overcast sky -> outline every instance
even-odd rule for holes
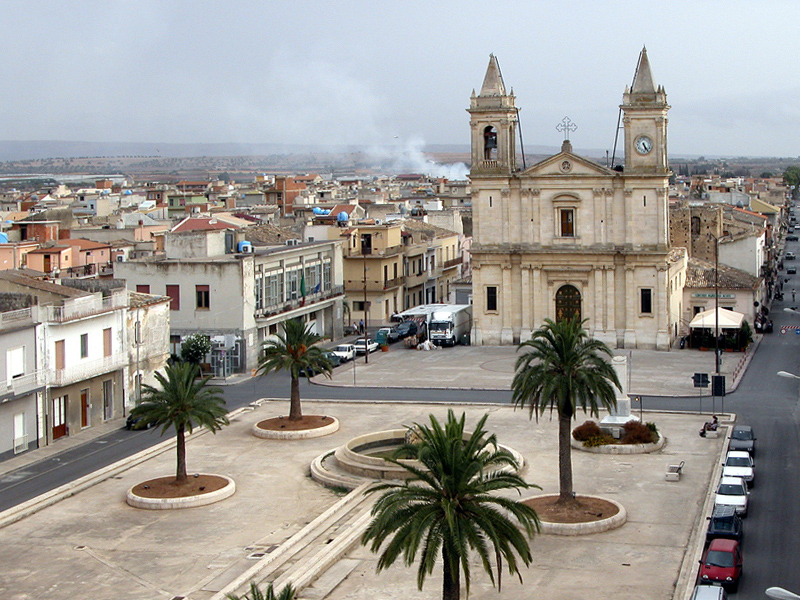
[[[62,140],[144,142],[240,142],[401,146],[414,139],[430,144],[469,143],[468,108],[471,90],[480,88],[490,53],[497,55],[506,85],[516,91],[526,145],[558,146],[563,137],[554,127],[566,115],[579,126],[571,137],[575,148],[612,149],[618,109],[625,86],[631,82],[640,49],[646,44],[656,85],[664,85],[670,105],[669,140],[671,154],[798,156],[800,137],[800,1],[706,1],[463,1],[141,0],[1,0],[0,17],[4,26],[0,42],[0,140]]]

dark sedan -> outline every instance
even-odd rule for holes
[[[755,436],[751,426],[743,425],[734,426],[731,436],[729,448],[731,450],[743,450],[749,452],[753,457],[755,454],[755,442],[757,438]]]

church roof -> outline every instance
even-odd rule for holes
[[[498,63],[496,57],[491,53],[489,62],[481,90],[480,96],[502,96],[506,95],[506,91]]]
[[[652,94],[656,92],[653,80],[646,49],[643,47],[640,56],[631,92],[635,94]]]
[[[714,263],[694,257],[689,257],[687,268],[685,284],[687,288],[715,288],[714,271]],[[722,289],[743,289],[750,290],[757,289],[760,283],[758,278],[744,271],[719,263],[718,287]]]

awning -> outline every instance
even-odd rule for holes
[[[722,308],[718,308],[718,325],[719,329],[739,329],[745,317],[744,314]],[[715,329],[717,326],[717,320],[714,309],[710,309],[699,313],[695,316],[689,325],[690,328],[702,328]]]

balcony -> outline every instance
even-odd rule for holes
[[[36,371],[27,374],[12,378],[13,379],[0,382],[0,397],[11,396],[22,396],[44,386],[46,381],[46,371]]]
[[[61,323],[76,320],[122,308],[127,305],[127,294],[115,294],[111,296],[102,298],[92,297],[84,299],[78,299],[61,306],[44,306],[44,319],[48,322],[54,322]]]
[[[444,262],[443,267],[443,269],[447,269],[458,266],[462,264],[462,257],[458,257]]]
[[[128,364],[127,356],[123,355],[114,355],[99,359],[82,361],[75,365],[54,371],[49,383],[57,388],[87,380],[100,375],[118,370]]]
[[[295,299],[288,299],[281,302],[269,304],[260,309],[256,309],[255,314],[255,318],[264,318],[291,311],[297,308],[308,306],[339,296],[344,295],[344,286],[333,286],[328,290],[323,290],[319,292],[307,294],[305,298],[299,297]]]
[[[403,253],[404,249],[404,245],[397,245],[385,248],[364,248],[364,252],[362,253],[359,248],[348,248],[343,251],[343,256],[346,258],[365,258],[369,259],[374,258],[380,258],[397,256]]]
[[[0,330],[12,328],[17,328],[26,325],[33,325],[34,321],[31,307],[0,313]]]

